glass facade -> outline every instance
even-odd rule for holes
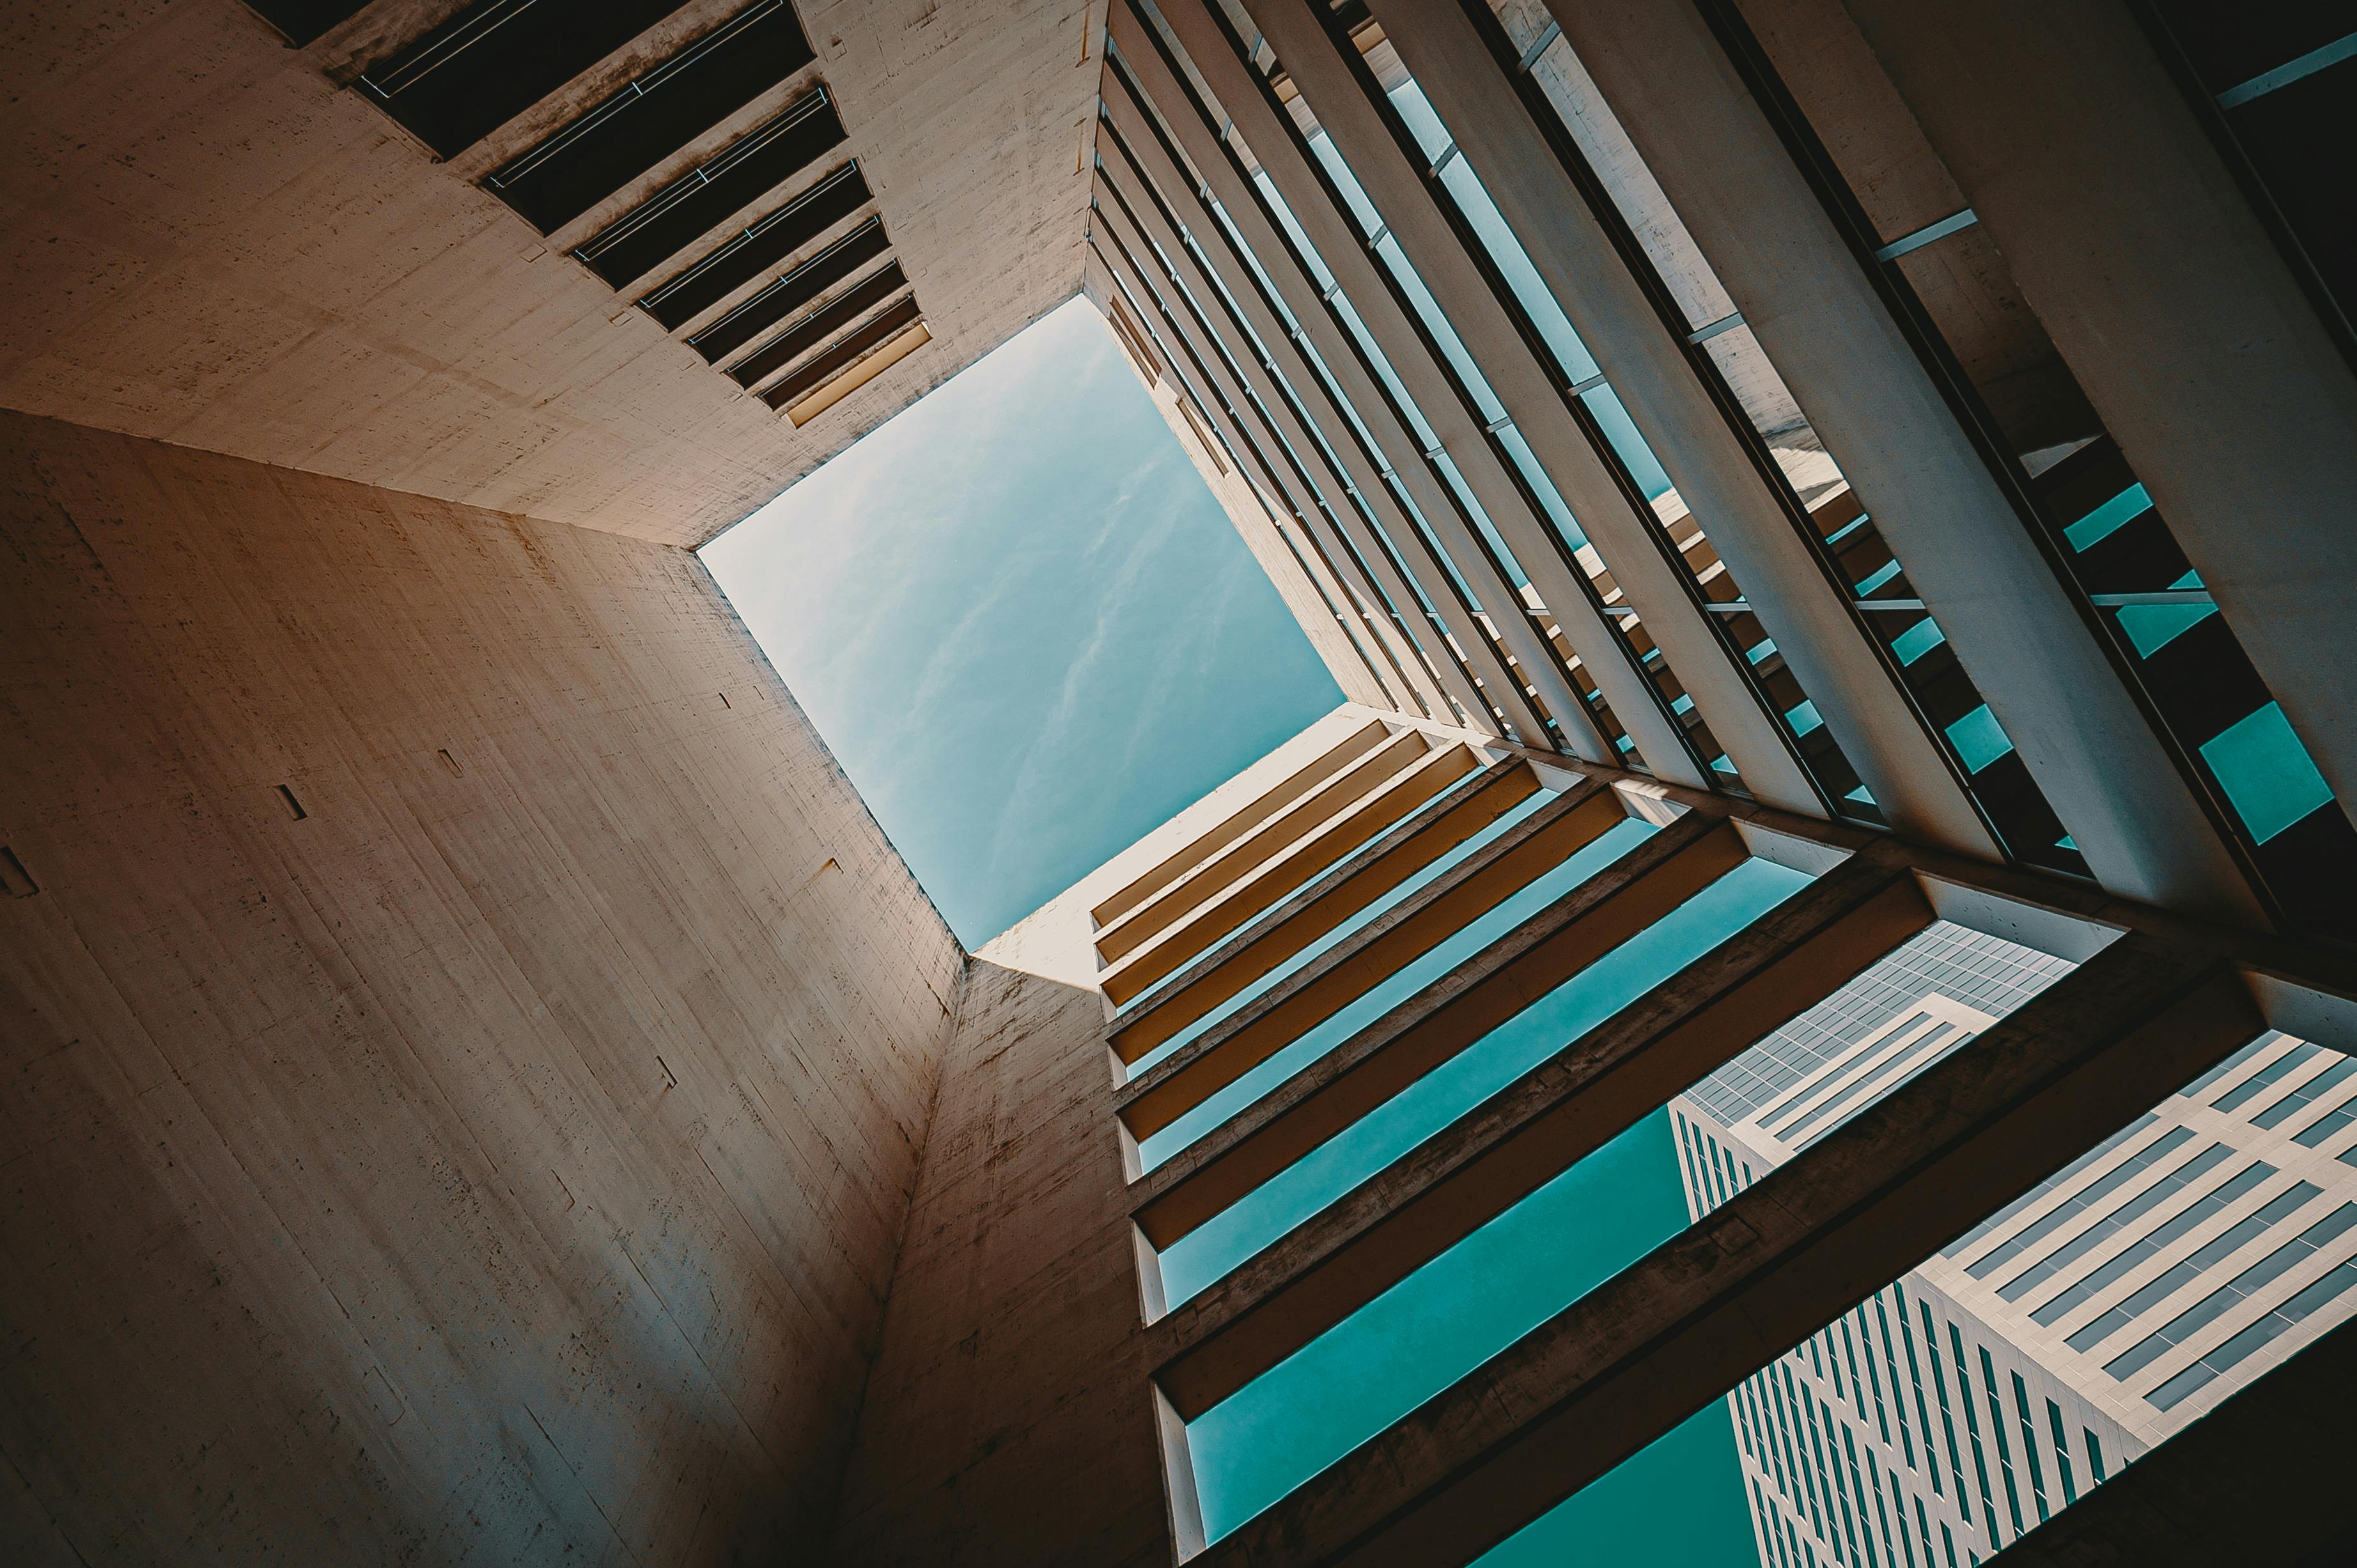
[[[1729,1396],[1761,1563],[1982,1562],[2138,1457],[2307,1338],[2357,1311],[2357,1059],[2271,1031],[1740,1384]],[[1891,1063],[1952,1051],[1997,1011],[2029,999],[2070,967],[1995,938],[1934,927],[1845,990],[1722,1069],[1672,1106],[1689,1211],[1699,1219],[1812,1144],[1811,1112],[1880,1089]]]

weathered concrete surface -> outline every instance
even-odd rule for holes
[[[942,1082],[838,1519],[834,1563],[1019,1568],[1168,1568],[1172,1538],[1119,1127],[1112,1108],[1114,1072],[1091,938],[1092,913],[1193,841],[1361,731],[1372,714],[1341,706],[1129,847],[974,955],[943,1066]]]
[[[1142,1309],[1097,993],[991,962],[988,948],[974,961],[945,1065],[942,1087],[845,1495],[834,1561],[850,1565],[1167,1565],[1171,1556],[1151,1384],[1142,1350]]]
[[[0,1534],[35,1555],[94,1563],[777,1561],[824,1527],[877,1329],[963,955],[696,562],[681,552],[39,420],[0,415],[0,836],[40,890],[0,901]]]
[[[743,3],[695,1],[447,166],[338,81],[453,7],[384,0],[298,52],[236,0],[124,0],[102,15],[42,0],[11,7],[0,36],[0,272],[15,306],[0,340],[0,405],[486,507],[679,543],[698,543],[1079,289],[1091,178],[1083,164],[1101,68],[1102,0],[832,0],[798,5],[818,59],[548,240],[472,180]],[[814,80],[828,84],[927,319],[935,341],[798,432],[565,252],[631,200],[699,163]],[[778,192],[716,228],[723,235],[780,203]]]
[[[1970,205],[1838,0],[1738,0],[1738,7],[1881,241],[1900,240]],[[1903,257],[1899,265],[2018,453],[2085,438],[2102,424],[2027,304],[2004,257],[1984,231],[1968,230]]]

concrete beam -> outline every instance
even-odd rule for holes
[[[1102,929],[1194,870],[1223,849],[1385,742],[1393,731],[1372,717],[1291,774],[1200,833],[1178,851],[1093,906],[1091,918]]]
[[[1556,798],[1501,838],[1314,961],[1229,1026],[1208,1033],[1129,1083],[1116,1097],[1116,1111],[1135,1138],[1151,1137],[1299,1036],[1629,819],[1613,792],[1589,785]],[[1243,966],[1254,980],[1524,798],[1537,784],[1527,767],[1516,767],[1499,777],[1522,787],[1486,791],[1499,800],[1469,798],[1426,831],[1434,843],[1407,844],[1341,882],[1313,909],[1304,909],[1220,964]]]
[[[1123,1061],[1135,1061],[1173,1038],[1361,908],[1489,825],[1540,785],[1534,770],[1517,757],[1490,767],[1491,778],[1430,801],[1221,945],[1201,954],[1178,980],[1116,1021],[1108,1042]],[[1291,1026],[1303,1016],[1288,1005],[1372,936],[1416,908],[1465,871],[1462,866],[1225,1021],[1172,1061],[1207,1048],[1233,1031]],[[1491,854],[1503,853],[1567,808],[1560,803],[1543,810],[1491,848]],[[1586,780],[1577,780],[1566,795],[1577,806],[1604,792]],[[1590,809],[1598,834],[1624,817],[1616,804],[1609,812]],[[1263,1026],[1258,1020],[1280,1008],[1287,1015]],[[1301,1006],[1323,1005],[1322,998],[1309,997]]]
[[[2201,950],[2131,934],[1997,1026],[1577,1303],[1209,1550],[1213,1568],[1235,1564],[1464,1564],[1636,1452],[1767,1361],[2250,1039],[2262,1026],[2250,994],[2228,961]]]
[[[1848,0],[1845,3],[2009,264],[2019,285],[2337,796],[2357,801],[2357,640],[2346,633],[2357,568],[2357,379],[2129,10],[2115,0]]]
[[[1525,166],[1494,164],[1497,200],[1517,199],[1539,226],[1516,225],[1536,260],[1552,244],[1556,264],[1591,268],[1581,292],[1558,295],[1572,306],[1617,282],[1619,297],[1584,314],[1577,324],[1641,428],[1652,430],[1655,453],[1743,585],[1749,602],[1893,826],[1911,837],[1996,859],[2001,853],[1867,633],[1800,532],[1806,520],[1787,513],[1616,256],[1571,263],[1570,217],[1544,193],[1516,188],[1534,172]],[[1301,0],[1252,0],[1254,16],[1418,268],[1443,269],[1437,286],[1486,372],[1495,362],[1506,389],[1526,381],[1536,367],[1423,186],[1421,175],[1372,110],[1329,33]],[[1534,442],[1569,417],[1549,388],[1555,419],[1526,385],[1512,409],[1540,421]],[[1408,25],[1411,33],[1437,24],[1437,13]],[[1556,439],[1554,462],[1563,462],[1567,444]]]
[[[1177,883],[1097,933],[1094,945],[1104,962],[1116,961],[1178,921],[1184,914],[1223,891],[1326,820],[1395,778],[1432,750],[1426,736],[1405,728],[1237,841],[1201,864]]]
[[[1683,220],[1885,539],[2098,878],[2128,897],[2236,923],[2259,924],[2265,917],[2227,841],[2132,692],[2132,681],[1966,432],[1690,0],[1629,0],[1610,6],[1557,4],[1553,14]],[[1525,106],[1515,101],[1482,39],[1453,0],[1377,0],[1372,8],[1434,100],[1544,275],[1566,304],[1594,302],[1577,317],[1600,363],[1650,366],[1667,392],[1685,371]],[[1664,455],[1675,476],[1683,441]]]
[[[1433,357],[1341,214],[1336,210],[1266,89],[1238,57],[1224,23],[1197,0],[1172,0],[1161,13],[1328,266],[1336,274],[1398,375],[1495,521],[1527,513]],[[1459,512],[1315,285],[1296,262],[1290,244],[1269,229],[1266,248],[1248,231],[1246,238],[1377,442],[1429,524],[1490,614],[1492,624],[1553,714],[1587,713],[1512,589]],[[1580,625],[1580,604],[1547,605],[1639,746],[1653,766],[1667,768],[1656,754],[1684,758],[1684,745],[1633,665]],[[1124,0],[1113,11],[1112,35],[1125,61],[1165,47]],[[1165,63],[1166,99],[1150,80],[1141,84],[1172,126],[1201,117]],[[1238,177],[1234,201],[1222,193],[1222,205],[1242,227],[1239,206],[1259,212],[1261,198]],[[1212,162],[1233,171],[1224,148],[1209,161],[1189,149],[1199,168],[1212,180]],[[1566,725],[1566,744],[1579,751],[1585,741]]]
[[[1910,875],[1878,848],[1854,859],[1581,1037],[1161,1321],[1157,1379],[1181,1414],[1199,1414],[1755,1042],[1765,1020],[1789,1018],[1814,1004],[1931,922],[1933,915]],[[1385,1077],[1387,1039],[1355,1040],[1255,1109],[1189,1174],[1198,1182],[1232,1180],[1221,1165],[1267,1165],[1255,1143],[1289,1144],[1275,1158],[1297,1157],[1301,1126],[1337,1113],[1323,1103],[1397,1087],[1353,1080]],[[1627,917],[1654,918],[1663,884],[1687,880],[1679,863],[1741,845],[1730,828],[1696,819],[1663,832],[1654,843],[1683,838],[1684,847],[1589,904],[1608,930],[1566,929],[1596,950],[1625,938]],[[1149,1240],[1199,1216],[1207,1197],[1174,1181],[1137,1211]],[[1451,1029],[1448,1011],[1428,1012],[1398,1033],[1412,1054],[1425,1035]],[[1691,895],[1692,884],[1663,888],[1674,901]]]
[[[1275,853],[1221,896],[1192,911],[1153,941],[1105,970],[1099,977],[1100,988],[1117,1005],[1139,995],[1158,982],[1182,969],[1212,943],[1242,927],[1326,869],[1479,768],[1480,762],[1467,747],[1455,746],[1432,751],[1364,797],[1327,818],[1314,832]]]
[[[1785,735],[1700,611],[1649,510],[1625,493],[1574,413],[1555,371],[1540,360],[1447,215],[1424,170],[1411,160],[1364,94],[1351,63],[1304,0],[1253,0],[1254,15],[1418,273],[1438,298],[1491,387],[1621,586],[1756,799],[1803,813],[1824,809]],[[1377,18],[1599,363],[1620,383],[1629,340],[1667,356],[1671,373],[1691,393],[1675,412],[1701,421],[1654,443],[1691,506],[1711,521],[1714,536],[1732,506],[1784,532],[1791,527],[1631,279],[1534,134],[1452,0],[1438,5],[1374,8]],[[1550,607],[1581,591],[1576,564],[1519,508],[1516,547]],[[1545,166],[1534,168],[1493,132],[1505,121],[1526,134]],[[1462,57],[1460,34],[1472,42],[1473,58]],[[1615,386],[1635,409],[1634,387]]]

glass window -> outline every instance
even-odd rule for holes
[[[2332,804],[2333,795],[2277,704],[2271,702],[2233,725],[2201,747],[2201,754],[2256,842],[2263,843],[2311,813]]]

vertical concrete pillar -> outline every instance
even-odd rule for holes
[[[1204,339],[1201,328],[1164,299],[1164,290],[1142,272],[1146,254],[1123,220],[1101,205],[1095,223],[1112,244],[1097,246],[1108,270],[1125,289],[1143,292],[1189,359],[1207,397],[1203,404],[1231,440],[1241,442],[1264,459],[1270,481],[1291,508],[1313,527],[1331,527],[1314,493],[1304,486],[1301,477],[1280,462],[1268,462],[1263,447],[1272,433],[1260,424],[1245,429],[1242,411],[1250,402],[1233,381],[1216,348]],[[1431,665],[1445,677],[1448,691],[1464,706],[1469,725],[1495,734],[1500,729],[1467,673],[1444,649],[1437,650]],[[1367,553],[1361,536],[1361,555],[1380,575],[1383,591],[1405,616],[1416,614],[1416,600],[1381,552]],[[1409,659],[1419,658],[1420,650],[1401,642],[1397,652]],[[1426,639],[1437,640],[1437,631],[1426,625],[1418,628]],[[1397,638],[1397,628],[1385,624],[1385,631]],[[1450,713],[1444,700],[1439,712],[1446,716]],[[1426,701],[1440,699],[1437,687]],[[1507,679],[1501,664],[1495,678]],[[1420,662],[1416,671],[1432,678]]]
[[[1737,669],[1641,517],[1581,429],[1554,376],[1525,341],[1431,194],[1422,170],[1400,151],[1317,19],[1292,0],[1273,0],[1262,23],[1284,60],[1426,284],[1433,290],[1492,389],[1586,532],[1602,546],[1617,580],[1755,796],[1785,809],[1821,812],[1823,806],[1775,719]],[[1585,597],[1578,569],[1545,527],[1518,499],[1509,515],[1491,510],[1551,609]],[[1488,446],[1469,425],[1467,439]]]
[[[1240,417],[1251,403],[1221,354],[1221,346],[1210,340],[1202,326],[1189,318],[1182,300],[1178,308],[1167,313],[1223,405],[1221,413]],[[1284,433],[1292,450],[1314,466],[1311,481],[1328,486],[1340,499],[1339,484],[1291,416],[1291,411],[1261,377],[1249,390],[1285,426]],[[1142,245],[1135,231],[1129,227],[1129,215],[1114,204],[1101,203],[1096,221],[1109,228],[1117,243],[1115,255],[1123,267],[1146,265],[1153,252]],[[1354,529],[1361,557],[1369,562],[1370,569],[1383,573],[1384,592],[1405,615],[1414,614],[1416,602],[1406,583],[1398,576],[1371,537]],[[1469,681],[1455,665],[1445,648],[1436,650],[1436,664],[1444,664],[1453,678],[1448,683],[1475,727],[1494,731],[1496,726]],[[1306,519],[1326,520],[1318,506],[1318,496],[1302,484],[1301,478],[1281,463],[1272,463],[1272,473],[1291,505]],[[1102,151],[1109,172],[1129,170],[1118,149],[1109,145]],[[1166,231],[1162,255],[1182,262],[1187,260],[1184,250]],[[1235,357],[1248,377],[1260,368],[1246,356]],[[1505,682],[1510,678],[1501,662],[1484,677]],[[1152,214],[1152,206],[1132,194],[1130,203]],[[1136,283],[1152,290],[1159,300],[1161,290],[1149,280],[1139,278]],[[1426,639],[1437,639],[1438,634],[1428,627],[1421,628]],[[1346,504],[1335,507],[1335,517],[1349,515]],[[1257,446],[1270,434],[1264,429],[1252,442]],[[1445,721],[1450,716],[1445,703],[1437,715]],[[1194,297],[1201,299],[1209,291],[1197,286]]]
[[[1846,0],[1846,4],[2011,267],[2018,283],[2337,795],[2357,801],[2357,636],[2351,635],[2349,605],[2357,587],[2357,375],[2328,338],[2315,310],[2126,7],[2116,0]],[[2318,148],[2317,179],[2347,178],[2328,148]]]
[[[1575,191],[1535,193],[1528,161],[1498,162],[1494,144],[1488,165],[1473,160],[1506,215],[1685,500],[1742,583],[1749,601],[1893,825],[1910,836],[1990,858],[2000,853],[1944,756],[1921,725],[1853,613],[1839,600],[1807,543]],[[1457,238],[1417,169],[1369,103],[1335,40],[1305,0],[1248,0],[1253,14],[1411,258],[1451,310],[1452,319],[1551,472],[1568,473],[1573,442],[1586,447],[1557,393]],[[1522,114],[1463,16],[1434,6],[1385,30],[1413,72],[1418,57],[1446,63],[1427,91],[1464,150],[1469,100],[1487,93],[1491,109]],[[1467,65],[1426,32],[1451,25],[1472,44],[1491,81],[1478,87]],[[1475,115],[1475,134],[1493,123]]]
[[[1239,57],[1224,24],[1200,0],[1171,0],[1159,8],[1192,62],[1338,281],[1480,503],[1539,587],[1544,600],[1651,767],[1662,777],[1699,787],[1707,784],[1684,748],[1682,736],[1591,603],[1566,582],[1552,591],[1537,575],[1554,559],[1524,502],[1453,387],[1443,366],[1392,292],[1360,235],[1333,203],[1265,87]],[[1371,382],[1368,402],[1352,401],[1388,449],[1392,465],[1491,614],[1491,619],[1553,711],[1562,711],[1554,693],[1535,679],[1542,673],[1569,693],[1504,576],[1490,568],[1488,556],[1428,467],[1416,445]],[[1320,351],[1329,366],[1359,360],[1356,348],[1337,334],[1334,352]],[[1330,321],[1329,308],[1314,291],[1311,307],[1295,311],[1304,324]],[[1275,271],[1283,249],[1262,263]]]
[[[1332,435],[1330,446],[1344,468],[1347,487],[1363,500],[1406,562],[1426,561],[1438,599],[1449,599],[1448,585],[1423,548],[1420,538],[1304,356],[1303,346],[1288,335],[1227,242],[1189,172],[1170,161],[1147,123],[1147,105],[1133,99],[1127,72],[1135,72],[1138,91],[1146,95],[1248,245],[1348,398],[1363,413],[1376,439],[1413,460],[1412,443],[1382,403],[1371,378],[1324,312],[1316,285],[1292,263],[1283,242],[1202,122],[1139,20],[1126,5],[1114,5],[1109,33],[1122,50],[1123,69],[1107,70],[1102,93],[1106,112],[1146,167],[1150,184],[1202,241],[1201,251],[1229,298],[1234,300],[1315,420]],[[1407,615],[1417,601],[1394,569],[1383,546],[1347,507],[1337,513],[1372,570],[1383,575],[1386,590]],[[1585,758],[1616,763],[1582,706],[1560,722],[1569,748]],[[1469,626],[1459,642],[1466,661],[1479,660],[1483,681],[1512,684],[1487,643]],[[1453,669],[1446,648],[1435,650],[1435,666],[1470,714],[1483,713],[1479,697]]]
[[[2260,919],[2259,907],[2236,860],[2022,520],[2014,510],[1691,0],[1623,0],[1612,5],[1555,5],[1566,38],[1849,482],[2102,884],[2123,896],[2241,923]],[[1377,0],[1376,13],[1448,12],[1447,0]],[[1437,52],[1444,32],[1400,36],[1402,52]],[[1503,112],[1491,115],[1505,136],[1515,123]]]

